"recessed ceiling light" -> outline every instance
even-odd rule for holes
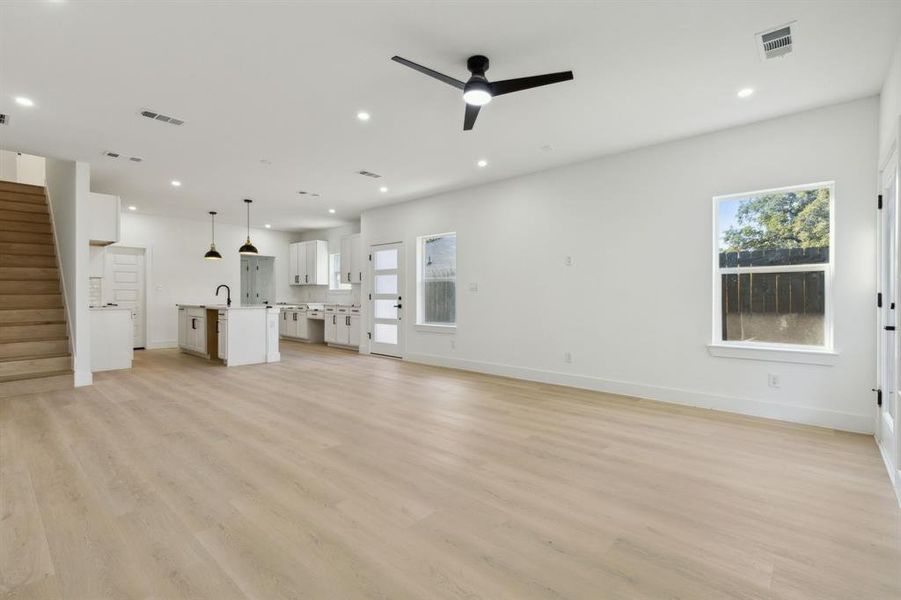
[[[370,118],[370,114],[365,111],[361,111],[357,113],[357,118],[362,121],[368,121]]]
[[[384,193],[388,192],[388,188],[384,186],[380,187],[380,193]]]
[[[737,96],[740,98],[746,98],[750,96],[754,93],[754,89],[752,88],[743,88],[737,92]]]
[[[180,181],[176,180],[172,180],[171,183],[171,185],[175,187],[179,187],[182,185]]]
[[[332,208],[327,211],[331,214],[335,214],[336,213],[336,209]]]
[[[128,206],[128,210],[132,211],[136,211],[137,209],[137,207],[132,205],[133,206]]]
[[[488,164],[486,160],[482,159],[477,162],[477,166],[482,168],[487,166],[487,164]]]
[[[30,98],[20,96],[15,98],[15,102],[21,106],[30,107],[34,106],[34,103]]]
[[[269,229],[271,228],[271,224],[267,224],[269,223],[265,224],[264,225],[265,228]]]

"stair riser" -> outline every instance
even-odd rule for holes
[[[58,281],[47,280],[43,281],[4,281],[0,280],[0,295],[9,294],[7,295],[52,294],[59,294],[61,291],[60,286]]]
[[[17,192],[5,191],[0,190],[0,201],[18,202],[41,205],[46,205],[44,194],[33,194]]]
[[[12,342],[47,339],[56,339],[67,337],[66,324],[50,324],[48,325],[20,325],[0,326],[0,342]]]
[[[15,232],[25,232],[52,235],[52,229],[50,223],[35,223],[20,221],[0,221],[0,231]]]
[[[49,214],[44,214],[25,212],[19,212],[8,210],[0,210],[0,222],[9,223],[24,222],[28,222],[44,224],[50,224],[50,219]]]
[[[56,268],[17,267],[0,267],[0,280],[6,281],[8,280],[23,281],[28,280],[35,281],[42,280],[59,281],[59,274]]]
[[[0,242],[14,242],[52,245],[53,241],[52,235],[48,233],[39,233],[20,231],[10,231],[0,230]]]
[[[30,394],[44,393],[63,390],[70,390],[74,388],[74,380],[71,371],[63,374],[16,381],[0,382],[0,398]]]
[[[4,192],[23,193],[44,195],[44,187],[34,185],[8,181],[0,181],[0,192]]]
[[[48,210],[46,205],[42,205],[23,202],[13,202],[0,200],[0,210],[22,212],[49,215]]]
[[[18,323],[53,322],[65,322],[66,318],[65,311],[60,308],[46,308],[44,309],[18,309],[0,310],[0,325],[6,325]]]
[[[0,379],[26,376],[37,376],[41,374],[56,373],[70,368],[71,364],[70,356],[63,357],[43,358],[38,358],[19,361],[14,361],[0,362]]]
[[[57,265],[55,256],[36,256],[14,255],[6,255],[0,254],[0,267],[27,267],[50,268],[56,268]]]
[[[28,294],[0,295],[0,309],[21,309],[54,308],[64,308],[61,294]]]
[[[51,340],[5,343],[0,343],[0,360],[7,360],[19,357],[38,357],[46,355],[57,355],[69,353],[69,343],[67,339],[61,339],[59,340]]]
[[[44,245],[40,244],[27,244],[11,242],[0,242],[0,254],[15,254],[28,255],[51,256],[55,256],[55,249],[53,245],[48,244]]]

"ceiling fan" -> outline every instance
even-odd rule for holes
[[[468,81],[464,82],[438,72],[398,56],[394,56],[390,59],[450,85],[463,91],[463,98],[466,103],[464,119],[464,130],[472,130],[481,107],[491,101],[492,97],[574,79],[572,71],[568,71],[490,82],[486,79],[485,74],[489,67],[489,59],[481,55],[470,56],[467,62],[467,69],[472,73]]]

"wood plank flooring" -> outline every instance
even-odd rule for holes
[[[282,363],[226,369],[172,350],[136,352],[134,370],[97,374],[92,387],[0,399],[0,598],[142,598],[485,599],[901,599],[901,515],[871,437],[398,362],[317,346],[283,342]]]

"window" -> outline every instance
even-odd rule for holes
[[[329,254],[329,291],[344,291],[351,290],[352,287],[350,283],[342,282],[341,263],[341,255],[337,253]]]
[[[714,198],[716,253],[715,260],[714,345],[794,349],[832,350],[831,297],[832,253],[832,209],[834,185],[830,182]]]
[[[418,282],[417,323],[421,325],[452,326],[456,325],[456,233],[446,233],[444,234],[421,237],[418,240],[417,263],[418,267]]]

